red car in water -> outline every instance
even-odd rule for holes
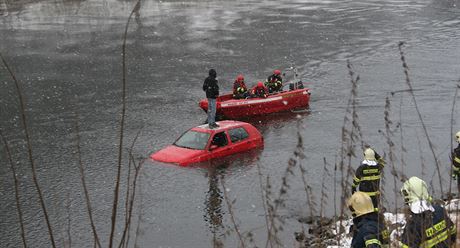
[[[150,155],[150,158],[157,161],[177,164],[182,166],[186,166],[193,163],[197,163],[238,153],[263,146],[263,137],[255,127],[248,123],[232,120],[216,122],[220,126],[212,129],[206,124],[194,127],[184,133],[171,145]]]

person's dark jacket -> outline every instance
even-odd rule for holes
[[[253,88],[252,93],[254,97],[266,98],[267,97],[269,93],[268,88],[263,85],[257,85]]]
[[[219,88],[217,78],[216,80],[217,75],[215,70],[213,69],[212,68],[209,72],[209,76],[205,79],[203,86],[203,91],[207,92],[206,93],[206,97],[209,98],[215,99],[216,98],[219,96]]]
[[[376,248],[389,243],[389,233],[385,226],[383,218],[379,221],[378,213],[374,212],[357,217],[353,219],[353,228],[354,232],[351,247],[354,248],[364,248],[362,247],[371,248]]]
[[[356,176],[353,178],[352,191],[353,194],[359,186],[359,190],[367,193],[371,195],[379,194],[380,176],[384,165],[376,161],[375,164],[368,164],[375,162],[373,161],[364,160],[361,164],[357,169],[355,175]]]
[[[453,172],[455,174],[460,175],[460,143],[457,148],[455,148],[453,153],[452,154]]]
[[[423,247],[446,248],[450,247],[450,245],[455,244],[456,238],[456,228],[444,209],[438,205],[433,205],[435,212],[425,211],[419,214],[412,214],[408,220],[404,229],[401,239],[401,247],[405,248],[410,247]]]
[[[271,83],[278,82],[278,81],[282,83],[282,81],[283,81],[281,76],[279,75],[271,74],[273,75],[268,76],[267,81],[269,83]]]

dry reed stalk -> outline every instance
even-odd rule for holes
[[[88,189],[87,188],[85,177],[85,171],[84,166],[82,161],[81,152],[80,131],[79,126],[78,115],[77,113],[76,126],[75,124],[76,131],[77,151],[79,168],[80,172],[80,177],[82,184],[85,198],[86,206],[86,207],[90,221],[90,223],[94,239],[94,242],[98,245],[96,246],[101,247],[101,245],[97,232],[93,218],[92,212],[92,208]]]
[[[273,237],[276,239],[274,240],[278,245],[282,245],[277,236],[278,231],[283,230],[284,220],[278,217],[277,212],[280,207],[284,207],[284,198],[287,193],[287,191],[290,187],[288,181],[289,175],[295,175],[293,170],[297,163],[297,162],[294,158],[290,158],[288,162],[288,166],[287,166],[282,178],[282,183],[277,197],[274,201],[274,205],[269,204],[269,210],[271,222],[269,228],[269,232],[271,233],[271,237]],[[295,156],[298,149],[299,144],[302,145],[302,137],[298,135],[298,144],[294,153]],[[268,239],[265,247],[268,247]],[[268,186],[268,181],[267,184]]]
[[[121,172],[123,145],[124,129],[126,109],[126,47],[126,43],[129,24],[132,17],[135,12],[139,10],[140,6],[140,0],[138,0],[135,5],[129,16],[125,27],[125,31],[123,36],[122,53],[122,110],[120,124],[120,130],[119,132],[120,136],[119,140],[118,159],[117,173],[116,180],[116,184],[114,190],[114,197],[112,210],[111,223],[111,228],[109,240],[109,248],[113,248],[113,242],[116,223],[117,211],[118,205],[119,191]]]
[[[134,158],[130,152],[131,159],[133,160],[134,170],[135,168],[135,173],[133,181],[133,191],[129,200],[129,207],[128,220],[125,224],[121,241],[119,247],[124,247],[125,242],[125,238],[127,234],[129,231],[129,227],[131,223],[132,214],[136,192],[136,187],[139,174],[140,171],[145,161],[145,159],[139,162],[137,166],[136,165],[134,159]]]
[[[267,239],[265,246],[267,248],[269,243],[273,248],[275,241],[275,244],[279,243],[279,240],[277,234],[277,230],[273,231],[272,227],[273,228],[276,229],[276,227],[274,223],[275,219],[274,212],[274,206],[272,203],[272,186],[270,182],[270,178],[267,174],[266,180],[266,184],[265,190],[266,194],[265,195],[267,210],[269,223],[268,230],[267,229],[269,239]]]
[[[257,161],[256,166],[257,166],[259,182],[261,192],[261,196],[264,213],[265,218],[265,222],[267,231],[267,241],[269,241],[271,246],[272,248],[273,246],[273,244],[271,242],[271,234],[269,226],[269,216],[266,203],[266,193],[264,190],[264,186],[262,182],[262,174],[261,170],[260,161]]]
[[[137,248],[138,246],[137,244],[139,235],[141,231],[140,226],[142,214],[143,205],[142,196],[142,183],[140,183],[140,187],[141,187],[139,191],[139,201],[140,201],[138,209],[139,214],[138,217],[136,229],[135,234],[134,247]],[[129,226],[128,228],[128,232],[126,242],[126,247],[129,247],[129,243],[130,237]],[[142,177],[140,177],[139,180],[140,182],[142,181]]]
[[[128,151],[129,160],[128,162],[128,166],[127,183],[125,201],[125,229],[124,227],[122,238],[119,247],[124,247],[125,243],[126,232],[127,232],[129,225],[131,217],[130,210],[130,190],[131,186],[130,182],[131,176],[131,165],[135,166],[135,170],[137,171],[135,164],[135,161],[132,153],[136,141],[142,129],[139,129],[134,138]],[[134,181],[132,186],[135,191],[135,187],[136,181]],[[135,178],[137,178],[137,174],[136,173]]]
[[[403,127],[402,122],[403,124],[402,115],[402,102],[403,98],[401,95],[399,116],[399,120],[400,126],[399,124],[400,138],[400,148],[401,152],[400,156],[401,166],[401,181],[406,181],[407,179],[407,177],[405,175],[404,169],[406,165],[405,158],[404,160],[404,155],[407,151],[404,144],[404,134]]]
[[[353,173],[351,165],[351,161],[352,157],[355,157],[355,142],[357,139],[361,139],[361,145],[363,148],[362,136],[359,124],[359,121],[356,108],[357,103],[356,99],[358,94],[357,88],[360,78],[358,74],[356,77],[351,62],[347,60],[347,68],[349,73],[351,85],[352,86],[346,109],[346,113],[344,119],[342,127],[341,144],[340,155],[341,159],[339,168],[341,172],[341,181],[342,193],[340,203],[341,204],[340,211],[340,216],[339,227],[342,228],[344,212],[346,204],[346,199],[349,195],[348,188],[350,188],[350,184],[347,180]],[[340,247],[340,235],[337,235],[337,242]],[[349,122],[351,122],[350,130],[346,129]],[[337,233],[341,233],[345,230],[337,230]],[[345,160],[348,159],[348,163],[345,167]],[[351,115],[351,121],[349,116],[349,115]]]
[[[19,81],[17,80],[15,75],[8,65],[2,54],[0,53],[1,60],[8,71],[13,80],[15,84],[19,102],[19,107],[21,115],[22,124],[25,134],[26,139],[27,147],[28,158],[31,166],[32,176],[33,182],[38,194],[39,199],[41,208],[44,215],[47,228],[51,244],[53,248],[56,248],[56,244],[52,229],[52,225],[51,224],[46,206],[41,188],[38,181],[35,162],[34,162],[32,150],[32,146],[29,133],[25,111],[25,101],[22,94]]]
[[[22,242],[24,248],[27,248],[27,244],[25,234],[23,215],[20,202],[19,185],[19,181],[14,164],[12,158],[9,146],[7,141],[3,134],[1,128],[0,131],[0,136],[4,145],[5,152],[7,156],[9,162],[13,177],[14,183],[15,201],[16,205],[19,222],[20,226]]]
[[[457,83],[453,101],[452,107],[451,111],[450,132],[451,137],[453,137],[454,129],[453,131],[454,119],[455,107],[456,103],[456,99],[458,95],[458,92],[460,88],[460,84],[458,84]],[[458,221],[460,212],[459,209],[459,204],[456,204],[455,214],[455,218],[457,227],[457,230],[459,230]],[[452,177],[450,177],[449,184],[449,199],[448,204],[450,204],[452,197],[452,192],[451,194],[452,186]],[[450,154],[451,168],[451,176],[453,172],[453,159],[452,154]],[[457,194],[460,193],[460,190],[459,183],[457,180]],[[454,150],[451,140],[450,145],[450,151],[453,152]],[[460,177],[456,179],[460,181]],[[457,240],[458,238],[458,231],[457,233]],[[460,79],[457,81],[460,83]]]
[[[456,99],[458,95],[458,91],[460,87],[460,85],[457,85],[453,99],[453,101],[451,111],[450,131],[449,137],[453,137],[454,132],[453,128],[454,122],[454,115],[455,111]],[[452,177],[450,177],[449,184],[449,198],[451,198],[452,190]],[[454,149],[451,140],[450,145],[450,151],[453,151]],[[450,154],[450,158],[451,164],[453,163],[452,159],[452,154]],[[450,172],[451,176],[453,173],[452,169],[453,167],[451,165],[451,174]],[[458,187],[458,192],[460,192],[460,190]],[[460,180],[460,179],[456,179],[459,180]],[[459,81],[460,83],[460,80]]]
[[[427,139],[429,147],[434,159],[440,185],[441,195],[443,195],[442,177],[441,176],[439,159],[438,159],[436,154],[434,150],[434,146],[428,133],[427,128],[425,124],[418,106],[415,95],[413,91],[413,89],[409,74],[409,68],[405,59],[405,56],[403,50],[404,42],[399,42],[398,46],[400,54],[400,58],[402,62],[402,66],[404,71],[406,84],[409,88],[410,95],[412,96],[412,100],[413,100],[416,111],[423,128],[423,130]],[[433,190],[434,192],[434,188],[432,188]]]
[[[229,212],[231,221],[233,225],[234,229],[237,234],[238,238],[239,238],[241,247],[245,248],[245,243],[243,239],[238,226],[236,222],[235,217],[233,210],[233,203],[237,200],[235,199],[232,203],[230,200],[227,193],[227,188],[226,188],[223,176],[222,176],[220,181],[223,191],[224,198],[227,204],[227,205]]]
[[[307,179],[307,171],[303,166],[301,162],[301,160],[306,157],[305,156],[304,150],[303,141],[302,137],[300,133],[300,120],[297,124],[297,136],[298,140],[295,151],[294,152],[294,158],[296,159],[296,163],[297,163],[300,171],[304,189],[306,196],[306,203],[309,208],[310,212],[310,216],[313,217],[315,212],[314,199],[313,195],[310,194],[311,190],[311,188],[308,184]]]
[[[70,194],[68,194],[67,197],[66,209],[67,211],[67,230],[68,244],[68,248],[71,248],[72,244],[71,231],[71,213],[70,209],[71,207],[71,203]]]
[[[329,189],[326,185],[326,181],[325,178],[330,177],[330,174],[328,169],[327,168],[328,164],[325,157],[323,157],[323,166],[324,164],[323,171],[322,186],[321,191],[320,210],[320,217],[322,218],[324,215],[324,205],[327,203],[328,197],[326,193]]]
[[[388,161],[390,166],[391,166],[391,175],[393,176],[393,180],[394,188],[393,187],[395,198],[395,208],[394,212],[397,213],[398,199],[398,194],[399,196],[397,185],[398,173],[395,166],[395,154],[394,150],[395,148],[395,144],[392,140],[391,138],[394,134],[391,130],[391,126],[393,122],[390,118],[391,109],[391,105],[388,95],[385,100],[384,120],[385,122],[385,136],[389,151],[389,157]]]

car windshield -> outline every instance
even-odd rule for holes
[[[204,150],[209,139],[210,135],[209,133],[199,132],[190,130],[186,132],[178,139],[177,139],[174,145],[180,147],[193,149],[200,150]]]

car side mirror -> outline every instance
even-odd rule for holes
[[[209,149],[210,151],[214,150],[218,148],[218,145],[212,144]]]

